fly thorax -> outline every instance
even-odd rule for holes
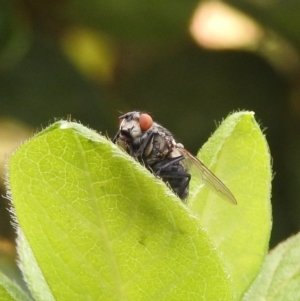
[[[158,158],[163,158],[167,156],[170,152],[171,151],[169,143],[167,139],[161,135],[160,134],[156,134],[154,139],[153,142],[153,150]]]

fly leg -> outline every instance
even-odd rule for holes
[[[127,146],[126,150],[129,154],[131,156],[141,162],[143,161],[142,158],[145,150],[149,145],[152,141],[154,134],[154,132],[150,132],[143,142],[142,143],[136,151],[136,147],[130,143],[127,143]],[[118,139],[121,132],[122,131],[118,131],[118,132],[113,139],[113,143],[115,143],[119,140]],[[124,132],[123,134],[125,135]]]
[[[153,169],[153,171],[155,167],[155,172],[158,177],[160,173],[160,172],[169,168],[170,167],[172,168],[177,163],[183,160],[184,158],[184,156],[179,156],[177,157],[163,160],[158,163],[156,163]]]
[[[172,171],[162,171],[160,175],[164,182],[168,183],[172,189],[178,196],[182,201],[185,201],[188,196],[189,190],[189,184],[191,177],[189,173],[181,171],[176,172]]]
[[[171,188],[179,197],[183,202],[187,198],[189,190],[189,183],[192,176],[188,173],[187,173],[183,166],[179,162],[184,159],[183,155],[178,157],[164,160],[152,167],[152,169],[156,176],[161,177],[164,182],[168,183]]]
[[[139,148],[139,149],[132,155],[136,158],[140,160],[142,159],[143,155],[145,150],[152,141],[154,134],[154,132],[150,132]]]

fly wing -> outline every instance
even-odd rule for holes
[[[225,200],[232,204],[237,204],[237,202],[234,196],[231,192],[220,179],[213,174],[203,163],[183,148],[179,147],[175,147],[185,158],[182,162],[187,170],[189,170],[194,169],[200,176],[205,183],[206,184]]]

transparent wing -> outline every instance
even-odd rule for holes
[[[199,174],[203,181],[212,189],[225,200],[232,204],[237,204],[237,202],[234,196],[231,192],[220,179],[216,176],[199,160],[183,148],[179,147],[175,147],[185,158],[182,162],[187,170],[191,170],[191,169],[195,170],[196,173]]]

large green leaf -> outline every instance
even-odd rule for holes
[[[243,299],[243,301],[261,300],[284,301],[289,301],[300,300],[300,266],[299,262],[300,244],[300,233],[278,246],[268,255],[261,272]]]
[[[9,182],[17,221],[22,232],[19,246],[24,272],[36,299],[42,300],[43,289],[47,290],[48,300],[232,300],[231,283],[223,264],[216,250],[207,237],[199,222],[188,209],[162,182],[105,138],[82,126],[72,122],[62,121],[54,124],[23,145],[9,160]],[[34,285],[35,278],[39,278],[41,285],[39,291],[39,285]]]
[[[188,204],[191,210],[199,216],[202,224],[218,250],[222,253],[235,286],[236,300],[240,300],[241,296],[251,283],[258,272],[267,252],[272,222],[270,201],[271,193],[271,180],[272,176],[270,164],[270,156],[267,143],[263,134],[255,120],[253,112],[238,112],[228,117],[221,125],[200,151],[199,156],[216,175],[225,182],[237,199],[238,205],[234,206],[222,201],[219,196],[212,191],[195,184],[196,180],[194,176],[194,189]]]

